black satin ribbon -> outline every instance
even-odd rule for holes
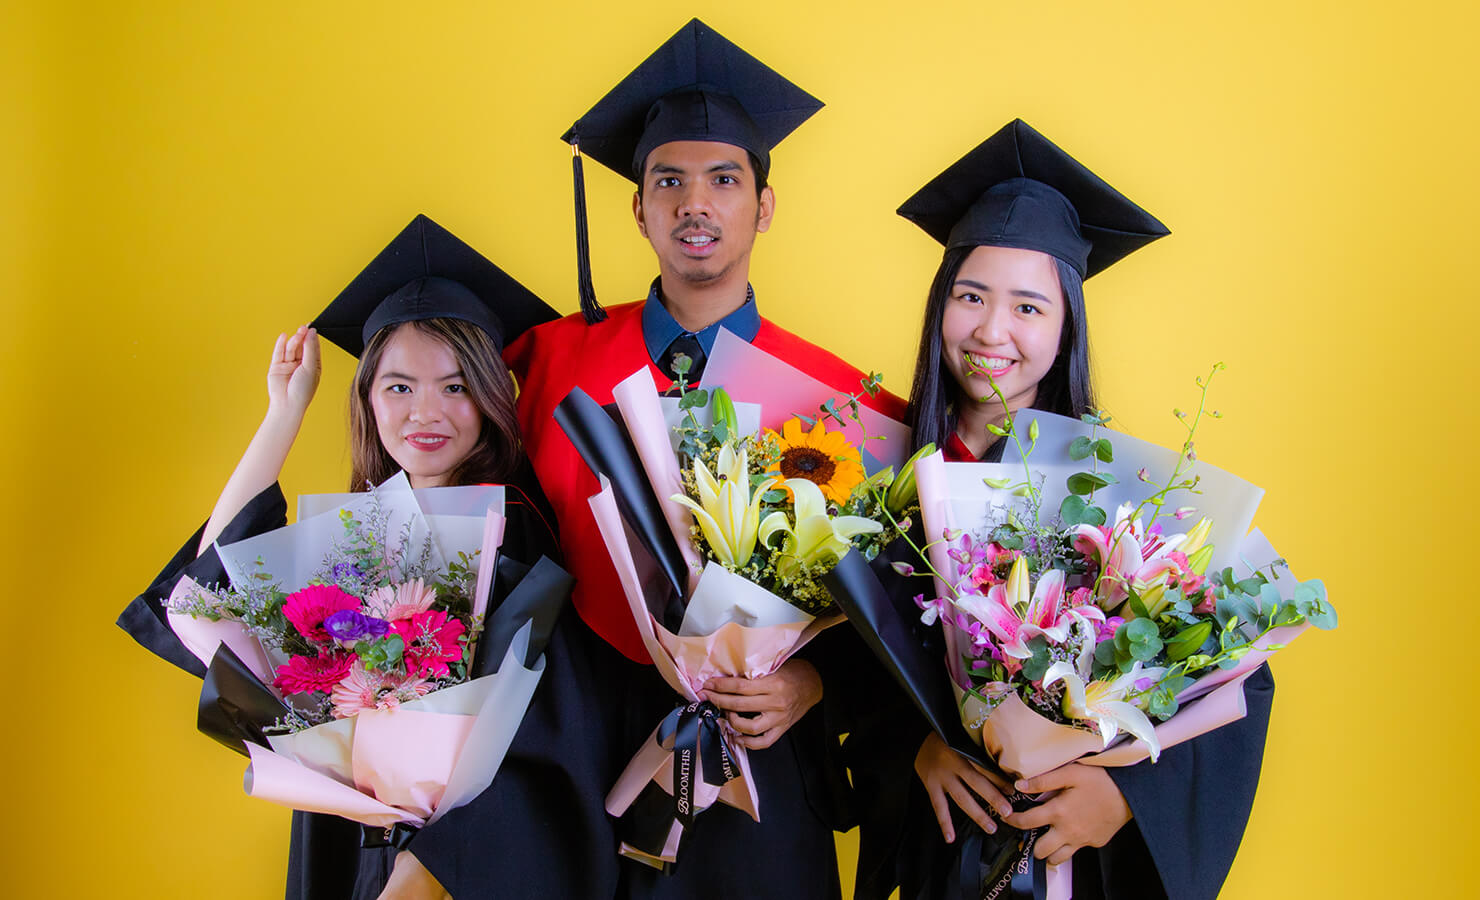
[[[698,776],[711,786],[720,787],[740,777],[740,771],[724,740],[720,724],[724,714],[709,701],[700,701],[677,707],[660,723],[655,739],[662,745],[673,738],[673,817],[686,828],[691,825],[696,814],[695,801]],[[701,772],[695,769],[695,758],[700,762]]]
[[[1034,846],[1044,829],[1033,829],[1025,833],[999,821],[997,831],[989,835],[958,810],[954,810],[956,830],[959,837],[946,885],[946,897],[962,900],[1046,900],[1046,863],[1032,856]],[[1021,811],[1038,805],[1038,800],[1030,795],[1012,792],[1007,798],[1015,810]]]
[[[388,828],[368,825],[361,825],[360,842],[361,848],[368,849],[391,847],[397,850],[405,850],[419,831],[418,827],[402,822]]]
[[[696,795],[698,779],[718,788],[742,776],[740,769],[724,740],[721,724],[724,713],[707,700],[678,706],[663,719],[654,738],[662,746],[672,739],[673,796],[650,781],[622,816],[620,828],[623,842],[652,857],[661,857],[675,823],[680,826],[679,852],[697,814]],[[671,873],[672,865],[641,859],[666,873]]]

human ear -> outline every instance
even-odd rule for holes
[[[765,232],[769,229],[775,209],[775,201],[774,192],[771,186],[767,185],[760,193],[756,226],[757,233]]]
[[[634,192],[632,200],[633,214],[640,233],[644,238],[648,237],[642,205],[642,201],[640,192]]]

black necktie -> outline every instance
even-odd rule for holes
[[[700,379],[706,360],[706,355],[696,336],[686,333],[673,340],[665,351],[662,358],[664,371],[671,377],[677,380],[679,376],[673,365],[675,356],[679,354],[687,355],[691,362],[690,366],[684,377],[687,383],[696,384]]]

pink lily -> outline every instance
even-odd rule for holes
[[[1074,622],[1081,619],[1076,610],[1067,608],[1064,572],[1054,569],[1042,575],[1030,596],[1029,591],[1029,576],[1025,558],[1017,557],[1005,583],[993,585],[984,597],[980,594],[962,594],[955,602],[961,610],[987,627],[1003,654],[1014,659],[1025,659],[1032,655],[1026,644],[1033,636],[1042,635],[1055,644],[1064,642]]]

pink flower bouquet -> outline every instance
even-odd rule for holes
[[[374,827],[419,826],[470,800],[491,783],[544,669],[534,619],[563,604],[569,581],[537,598],[503,603],[485,623],[495,561],[504,530],[502,487],[484,486],[413,491],[402,474],[367,493],[302,498],[299,523],[216,549],[232,585],[210,590],[183,578],[169,599],[169,621],[184,644],[209,667],[202,696],[201,730],[251,757],[245,785],[249,794],[305,811],[333,813]]]

